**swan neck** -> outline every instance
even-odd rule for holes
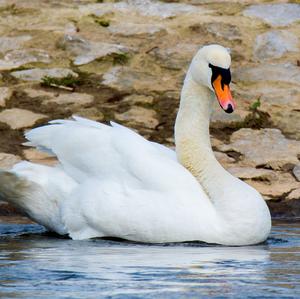
[[[177,158],[182,165],[189,170],[202,186],[211,199],[220,198],[222,187],[228,183],[229,174],[219,163],[216,159],[212,150],[209,131],[209,126],[212,103],[214,96],[213,92],[207,87],[196,83],[188,72],[182,89],[180,105],[175,125],[175,138]]]

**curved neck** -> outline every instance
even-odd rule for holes
[[[212,91],[206,87],[198,84],[192,79],[190,72],[188,72],[182,89],[180,105],[176,120],[175,129],[175,135],[176,151],[179,162],[189,170],[203,187],[211,200],[215,201],[221,198],[233,178],[219,163],[214,156],[210,142],[209,127],[211,108],[214,95]]]

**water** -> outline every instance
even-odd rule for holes
[[[45,233],[41,225],[8,223],[1,221],[0,226],[0,298],[208,298],[222,298],[226,297],[245,298],[300,298],[300,222],[277,222],[273,227],[272,234],[266,243],[258,246],[238,247],[209,246],[199,243],[177,244],[154,246],[124,242],[103,240],[74,241]]]

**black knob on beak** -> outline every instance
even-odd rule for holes
[[[234,111],[232,105],[230,104],[228,104],[228,106],[226,110],[223,110],[227,113],[232,113]]]

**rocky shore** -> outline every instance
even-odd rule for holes
[[[176,1],[129,0],[116,2],[112,1],[79,0],[51,1],[41,0],[23,1],[0,0],[0,167],[6,169],[22,159],[49,164],[55,163],[54,159],[22,145],[24,131],[56,118],[67,118],[74,114],[105,122],[113,120],[135,129],[148,139],[174,147],[173,129],[183,77],[192,57],[200,46],[211,43],[219,43],[231,49],[232,58],[233,94],[239,107],[234,114],[227,115],[218,106],[216,100],[212,120],[211,133],[213,146],[217,158],[231,173],[244,180],[262,193],[275,217],[300,217],[300,2],[296,1],[200,1],[196,0]],[[18,212],[2,201],[0,208],[0,215],[10,215]]]

